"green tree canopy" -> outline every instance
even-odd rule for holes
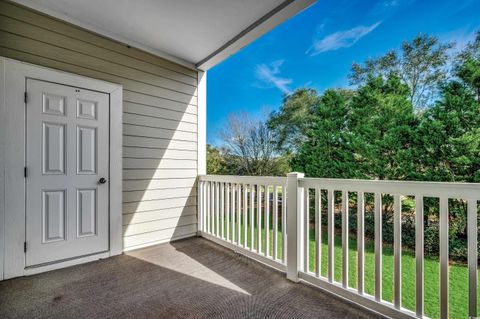
[[[449,49],[453,47],[453,43],[440,43],[436,37],[422,34],[419,34],[410,41],[404,41],[400,50],[393,50],[380,57],[366,60],[364,64],[353,63],[350,78],[352,84],[360,85],[365,84],[369,76],[377,76],[381,75],[386,77],[393,73],[397,75],[410,89],[409,96],[410,102],[418,109],[422,109],[428,107],[436,95],[438,83],[446,79],[448,72],[446,67],[449,57],[447,53]]]
[[[278,112],[273,112],[267,122],[267,126],[275,133],[277,140],[277,148],[286,151],[294,153],[299,149],[306,139],[306,134],[312,123],[312,110],[317,106],[319,99],[316,90],[312,89],[300,89],[289,95],[284,96],[282,105]]]

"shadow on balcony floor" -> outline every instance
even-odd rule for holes
[[[194,238],[138,250],[116,257],[33,276],[0,282],[0,318],[222,318],[377,318],[378,316],[313,288],[287,281],[282,274],[266,268],[204,239]]]

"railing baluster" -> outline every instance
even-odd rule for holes
[[[226,240],[229,241],[230,239],[230,185],[228,182],[226,185]]]
[[[247,185],[245,184],[243,184],[243,235],[244,233],[243,240],[243,247],[246,248],[247,246],[247,232],[248,228],[247,215],[247,204],[248,194]]]
[[[274,186],[273,210],[273,259],[276,260],[278,259],[278,249],[277,245],[278,241],[278,187]]]
[[[473,317],[477,317],[477,260],[478,256],[477,247],[478,236],[477,231],[477,200],[468,200],[467,206],[468,212],[467,222],[468,226],[468,233],[467,237],[468,243],[468,258],[469,280],[469,316],[473,318]]]
[[[216,188],[215,195],[215,216],[216,236],[219,237],[219,232],[220,230],[219,225],[220,217],[219,219],[220,211],[220,206],[219,202],[220,194],[220,183],[216,183],[216,185],[215,190]]]
[[[315,191],[315,248],[315,273],[316,277],[320,277],[321,271],[321,255],[322,257],[321,250],[322,246],[321,227],[321,197],[320,188],[316,188]]]
[[[364,244],[364,238],[365,234],[364,229],[365,208],[364,199],[364,192],[358,192],[357,195],[357,252],[358,256],[357,265],[358,270],[357,271],[357,281],[358,293],[363,296],[364,290],[364,253],[365,249]]]
[[[449,225],[448,220],[449,215],[448,202],[448,198],[442,197],[441,196],[440,201],[439,235],[440,239],[440,318],[448,318],[448,276],[449,250],[448,239],[449,241],[448,229]]]
[[[241,245],[241,214],[242,216],[241,207],[241,184],[238,183],[237,186],[237,200],[236,205],[237,203],[236,216],[236,224],[237,228],[236,235],[236,241],[237,245]]]
[[[215,235],[215,216],[216,208],[215,201],[216,187],[216,183],[214,182],[212,182],[211,189],[211,234],[214,235]]]
[[[211,220],[212,224],[212,235],[216,236],[215,235],[215,227],[216,223],[215,218],[216,208],[217,208],[215,204],[215,196],[217,185],[216,181],[215,183],[214,181],[212,184],[212,195],[211,193],[212,205],[211,207],[212,211],[212,216],[210,220]]]
[[[224,239],[225,239],[225,183],[222,182],[220,185],[221,186],[220,193],[220,205],[221,215],[220,219],[221,223],[220,222],[221,228],[221,238]]]
[[[254,201],[255,196],[254,189],[255,188],[253,184],[250,184],[250,250],[254,251],[254,210],[255,206]]]
[[[304,235],[303,253],[304,259],[303,263],[304,268],[304,272],[307,273],[309,272],[309,211],[310,207],[309,203],[310,199],[309,194],[309,189],[305,187],[304,192],[304,226],[303,224],[304,232],[303,231]]]
[[[257,253],[260,254],[261,252],[261,205],[262,195],[261,186],[259,185],[257,185]]]
[[[211,234],[214,235],[215,235],[215,196],[216,182],[212,182],[211,187]]]
[[[416,266],[416,316],[419,318],[423,318],[424,312],[424,211],[423,196],[418,194],[415,197],[415,244]]]
[[[207,205],[206,218],[207,226],[206,230],[210,235],[211,231],[211,221],[210,223],[211,215],[211,182],[207,182],[207,192],[206,196],[207,200],[206,199]]]
[[[394,304],[395,308],[400,309],[401,305],[401,256],[402,252],[401,247],[402,243],[401,242],[401,198],[399,194],[395,194],[394,197]]]
[[[334,191],[329,188],[327,197],[328,199],[328,281],[333,283],[334,277]]]
[[[375,241],[375,300],[379,303],[382,299],[382,241],[382,211],[383,213],[381,193],[375,193],[375,201],[374,205],[375,209],[374,224],[375,229],[374,233]]]
[[[236,217],[236,207],[235,202],[236,196],[235,198],[236,188],[236,184],[232,183],[231,186],[231,242],[234,243],[235,241],[235,237],[236,233],[235,229]]]
[[[287,224],[286,219],[287,221],[286,212],[287,207],[286,202],[287,193],[287,189],[284,185],[284,187],[282,187],[282,262],[285,263],[286,261],[287,246],[286,235]]]
[[[198,181],[198,191],[199,197],[198,195],[199,200],[198,205],[198,218],[197,222],[199,226],[199,230],[200,232],[205,230],[204,223],[204,202],[205,204],[204,195],[204,182],[199,180]]]
[[[270,219],[269,221],[270,210],[270,206],[269,201],[270,197],[269,193],[269,185],[265,185],[265,216],[264,220],[265,234],[265,248],[264,255],[268,257],[270,252],[269,251],[270,247],[269,236],[269,227]]]
[[[344,190],[342,193],[342,284],[343,288],[348,288],[348,274],[349,272],[348,267],[348,262],[349,244],[348,240],[349,232],[348,218],[349,220],[348,203],[348,190]]]

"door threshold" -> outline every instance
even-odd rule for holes
[[[45,272],[58,269],[64,268],[89,262],[110,257],[110,251],[104,251],[102,252],[96,253],[79,257],[75,257],[55,262],[50,262],[32,266],[25,267],[24,271],[24,275],[27,276]]]

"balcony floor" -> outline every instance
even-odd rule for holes
[[[42,274],[0,282],[0,318],[205,318],[379,318],[379,316],[308,286],[287,281],[283,275],[204,239],[194,238],[133,251],[120,256]]]

